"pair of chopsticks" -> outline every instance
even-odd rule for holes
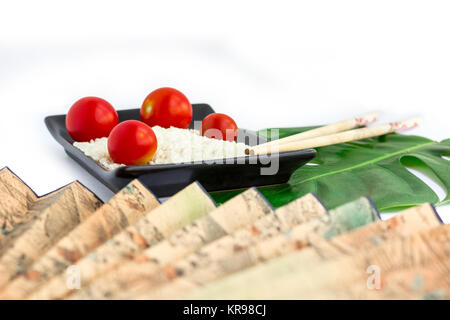
[[[282,152],[293,151],[330,145],[368,138],[382,135],[401,130],[412,129],[421,123],[421,118],[412,118],[404,121],[388,123],[371,127],[357,128],[375,122],[378,118],[378,113],[370,113],[362,116],[343,121],[311,130],[269,142],[252,147],[246,150],[247,154],[253,155],[257,155]]]

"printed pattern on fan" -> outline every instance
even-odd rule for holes
[[[52,298],[75,299],[450,299],[450,225],[444,225],[431,204],[425,204],[405,210],[388,220],[381,221],[376,209],[368,198],[363,197],[328,212],[316,196],[308,194],[274,211],[256,188],[251,188],[218,207],[197,181],[193,183],[161,204],[148,189],[137,180],[133,181],[104,204],[88,189],[76,182],[39,197],[19,177],[6,167],[0,170],[0,299],[48,299]],[[68,287],[68,267],[78,269],[81,290]]]
[[[71,298],[90,299],[114,298],[127,290],[134,291],[133,287],[152,276],[159,275],[158,279],[170,280],[180,275],[180,270],[172,267],[173,263],[200,248],[195,259],[191,259],[192,264],[198,266],[210,263],[215,256],[209,256],[209,252],[202,250],[208,243],[215,248],[216,254],[228,255],[235,250],[240,250],[258,242],[275,236],[290,229],[295,226],[326,214],[326,209],[314,195],[308,194],[273,212],[264,201],[256,202],[266,214],[255,221],[250,221],[244,228],[240,228],[226,236],[216,232],[215,237],[207,237],[197,238],[198,231],[192,234],[186,232],[182,234],[185,239],[176,245],[170,240],[164,245],[152,249],[139,255],[132,261],[122,263],[116,268],[98,278],[86,288],[75,291]],[[249,213],[258,211],[247,206],[248,210],[243,210],[244,206],[233,205],[240,216],[246,214],[252,217]],[[218,210],[212,214],[226,211],[228,216],[232,208],[230,207],[237,199],[226,204],[222,211]],[[250,203],[251,199],[246,197],[245,202]],[[195,223],[194,228],[198,228],[199,223]],[[257,193],[252,194],[259,200]],[[169,242],[171,247],[166,247]]]
[[[0,298],[19,299],[25,298],[27,294],[45,282],[53,276],[61,273],[69,266],[75,263],[94,249],[128,226],[147,214],[153,209],[159,205],[159,202],[151,192],[137,180],[133,180],[93,214],[85,221],[70,232],[27,269],[25,274],[16,278],[5,287],[3,291],[0,291]]]
[[[92,215],[97,208],[102,204],[94,194],[77,182],[73,182],[41,200],[34,207],[29,214],[31,217],[15,227],[3,240],[3,244],[0,256],[0,288],[4,287],[12,278],[23,272],[37,259],[74,228]]]
[[[190,290],[209,282],[274,258],[309,246],[314,241],[326,239],[368,224],[379,219],[378,213],[367,198],[364,197],[330,211],[328,215],[322,216],[299,225],[288,231],[266,240],[258,242],[246,248],[230,251],[228,255],[220,256],[209,261],[198,261],[193,257],[179,262],[173,267],[180,272],[183,276],[165,285],[159,274],[151,279],[142,279],[133,290],[129,290],[127,298],[143,295],[156,299],[175,298]],[[209,255],[213,258],[213,251]]]
[[[194,182],[173,196],[132,225],[120,232],[73,265],[79,271],[82,288],[98,275],[109,268],[114,268],[122,259],[133,255],[164,240],[176,231],[188,225],[216,208],[216,204],[209,195],[201,186],[198,182]],[[42,295],[48,298],[64,297],[70,293],[71,289],[66,286],[66,276],[64,273],[55,276],[29,296]]]
[[[18,224],[22,223],[23,220],[28,218],[28,211],[31,206],[38,198],[29,187],[24,184],[18,177],[7,168],[6,167],[0,170],[0,235],[6,234],[12,231]],[[2,248],[1,244],[0,248]]]
[[[202,288],[193,292],[185,297],[189,299],[251,299],[257,297],[261,299],[280,299],[293,298],[298,299],[369,298],[386,299],[390,298],[439,299],[449,299],[450,269],[450,225],[442,225],[429,230],[403,237],[395,238],[375,246],[369,250],[359,250],[352,254],[317,264],[303,264],[302,252],[298,252],[275,259],[267,263],[209,284]],[[375,291],[367,281],[370,275],[367,271],[371,266],[380,270],[379,277],[380,289]]]
[[[43,196],[39,197],[17,176],[8,168],[6,167],[0,170],[0,253],[4,249],[8,241],[8,237],[17,227],[33,218],[52,203],[44,200],[49,197],[58,193],[60,189],[51,192]]]
[[[419,207],[408,209],[391,219],[386,221],[378,221],[344,233],[328,240],[324,239],[310,242],[308,248],[302,245],[293,250],[302,250],[303,264],[312,264],[338,257],[342,255],[348,255],[359,250],[364,250],[378,244],[396,237],[411,234],[438,226],[442,223],[431,205],[426,204]],[[173,298],[181,296],[191,290],[195,289],[198,285],[207,283],[218,279],[236,271],[236,267],[237,263],[231,263],[231,269],[228,262],[234,257],[225,257],[213,263],[211,262],[203,268],[189,268],[193,271],[161,288],[157,288],[154,293],[148,290],[142,294],[149,298]],[[255,251],[249,250],[247,254],[257,260],[260,255],[258,250],[264,248],[265,244],[263,242]],[[188,268],[191,261],[187,260],[182,262]],[[297,239],[301,238],[293,237]]]

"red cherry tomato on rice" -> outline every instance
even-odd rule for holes
[[[134,120],[129,120],[119,123],[111,132],[108,139],[108,151],[113,161],[116,163],[128,165],[143,165],[148,163],[153,157],[157,149],[157,139],[151,127],[140,121]]]
[[[174,127],[185,129],[189,127],[192,119],[192,107],[189,101],[184,94],[177,90],[172,88],[165,87],[154,90],[146,97],[141,107],[140,116],[141,120],[150,126],[160,126],[165,128]]]
[[[70,109],[66,117],[66,127],[69,134],[75,141],[84,142],[94,139],[108,136],[111,131],[118,123],[118,114],[110,103],[103,99],[95,97],[84,97],[75,102]]]
[[[213,113],[204,118],[201,124],[201,132],[202,136],[224,140],[231,141],[236,141],[238,133],[238,128],[234,120],[230,117],[224,114],[218,113]]]

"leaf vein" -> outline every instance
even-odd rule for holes
[[[410,152],[424,147],[432,144],[436,144],[437,143],[433,141],[418,145],[397,151],[393,153],[378,157],[361,163],[357,165],[351,166],[343,169],[332,171],[327,172],[301,181],[298,183],[304,183],[310,181],[319,179],[323,177],[348,171],[358,168],[384,160],[395,156],[401,154]]]

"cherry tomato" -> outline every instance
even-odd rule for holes
[[[151,127],[140,121],[134,120],[129,120],[119,123],[111,132],[108,139],[108,151],[113,161],[120,164],[131,165],[143,165],[148,163],[153,157],[157,149],[157,139]]]
[[[218,113],[213,113],[204,118],[201,124],[201,134],[206,137],[220,139],[218,140],[236,141],[238,133],[238,128],[234,120],[230,117],[224,114]]]
[[[168,129],[171,126],[185,129],[189,127],[192,119],[192,107],[189,101],[183,93],[175,89],[166,87],[157,89],[150,93],[145,99],[142,105],[140,113],[141,120],[150,126],[160,126]]]
[[[95,97],[84,97],[75,102],[70,109],[66,117],[66,127],[69,134],[75,141],[85,142],[94,139],[108,136],[111,131],[118,123],[118,115],[112,105],[103,99]]]

